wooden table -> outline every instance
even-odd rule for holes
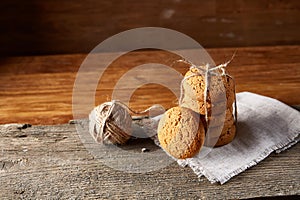
[[[82,54],[33,56],[21,57],[8,57],[0,59],[0,110],[0,124],[19,123],[0,126],[0,178],[1,182],[0,193],[0,198],[14,199],[19,198],[65,198],[80,199],[88,197],[97,198],[163,198],[176,199],[180,198],[207,199],[246,199],[244,198],[286,196],[293,198],[300,193],[300,148],[299,144],[280,154],[273,154],[256,166],[237,176],[224,185],[211,184],[205,179],[198,180],[195,174],[188,168],[182,168],[174,163],[159,171],[150,172],[143,174],[133,174],[117,171],[106,166],[93,157],[83,146],[76,131],[74,124],[67,124],[72,118],[72,90],[77,71],[86,55]],[[278,99],[292,106],[300,106],[300,46],[278,46],[260,47],[207,49],[217,64],[229,59],[236,50],[237,54],[228,68],[228,72],[235,77],[237,92],[248,91],[257,93]],[[167,65],[177,57],[166,52],[146,51],[131,53],[113,63],[106,72],[110,80],[101,82],[101,88],[97,89],[96,104],[109,100],[113,87],[116,82],[125,71],[145,62],[160,62]],[[136,110],[141,110],[155,103],[159,103],[168,109],[176,104],[176,98],[169,90],[154,84],[149,84],[138,89],[131,98],[130,106]],[[183,74],[187,67],[181,64],[174,67]],[[139,145],[148,145],[150,150],[157,148],[148,140]],[[24,125],[28,123],[33,126]]]

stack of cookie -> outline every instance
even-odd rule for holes
[[[222,146],[229,143],[234,139],[236,132],[236,128],[234,115],[235,87],[233,79],[222,71],[215,71],[206,75],[202,72],[205,70],[195,67],[191,67],[189,71],[185,75],[185,77],[182,83],[183,93],[183,97],[180,101],[180,106],[169,109],[160,120],[158,128],[158,138],[163,149],[175,158],[183,159],[195,156],[200,150],[203,145],[214,147],[215,146]]]
[[[184,95],[180,106],[189,108],[196,112],[200,114],[202,118],[205,118],[206,138],[205,145],[210,146],[221,146],[230,143],[234,139],[236,132],[236,128],[233,110],[234,106],[235,96],[235,87],[233,79],[229,76],[225,74],[223,75],[217,71],[216,73],[211,74],[206,78],[203,73],[198,68],[192,67],[185,75],[185,79],[183,82],[183,87]]]

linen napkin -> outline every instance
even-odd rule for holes
[[[214,148],[204,157],[199,158],[199,154],[192,158],[181,160],[177,160],[178,164],[182,166],[188,166],[200,177],[204,175],[211,183],[219,182],[219,183],[223,184],[233,177],[244,171],[248,168],[255,165],[264,159],[270,154],[275,151],[278,153],[288,148],[297,143],[300,139],[299,135],[300,131],[300,112],[277,100],[267,97],[248,92],[237,93],[237,109],[238,113],[237,134],[234,140],[230,143],[222,147]]]

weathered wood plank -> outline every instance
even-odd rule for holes
[[[72,92],[74,81],[76,76],[76,72],[86,55],[82,54],[76,54],[72,55],[35,56],[27,57],[14,57],[2,58],[0,61],[0,123],[15,123],[50,124],[65,123],[72,119],[72,114],[71,110],[72,102]],[[300,96],[298,95],[300,86],[300,46],[277,46],[273,47],[232,48],[214,49],[208,49],[208,51],[214,59],[216,63],[221,63],[229,59],[237,49],[236,56],[228,68],[229,73],[236,78],[237,91],[249,91],[272,97],[280,100],[290,105],[300,105]],[[106,71],[107,79],[102,79],[98,88],[96,95],[96,103],[99,104],[110,99],[115,84],[122,74],[136,66],[149,62],[156,62],[170,65],[173,59],[178,58],[166,52],[158,51],[144,51],[142,52],[133,52],[115,61]],[[161,86],[150,84],[137,89],[131,99],[130,105],[133,109],[142,110],[153,104],[160,103],[166,108],[176,105],[176,97],[168,90]],[[181,73],[185,73],[187,66],[183,65],[177,65],[173,67]]]
[[[230,65],[236,66],[253,65],[266,65],[294,63],[299,63],[300,61],[299,55],[300,47],[299,45],[287,45],[285,46],[267,46],[245,47],[223,48],[206,48],[207,51],[217,64],[223,63],[226,60],[230,59],[234,52],[236,52],[236,56]],[[69,72],[76,72],[88,54],[63,54],[61,55],[48,55],[22,56],[0,57],[0,73],[3,74],[9,73],[10,74],[27,74],[46,73]],[[125,64],[136,66],[150,60],[153,62],[166,62],[166,60],[170,60],[169,53],[158,51],[137,51],[131,52],[123,56],[121,56],[129,62]],[[114,64],[113,62],[112,66],[117,66],[120,64]],[[171,59],[177,56],[171,55]]]
[[[188,168],[183,168],[174,163],[158,171],[138,174],[117,171],[105,165],[98,159],[94,159],[81,143],[74,124],[67,124],[51,126],[33,126],[22,130],[22,125],[0,125],[0,178],[1,182],[0,193],[0,199],[28,199],[32,198],[37,199],[52,198],[75,199],[90,198],[113,199],[128,198],[141,199],[148,198],[171,199],[240,199],[267,196],[300,195],[300,187],[299,183],[300,177],[300,148],[299,144],[280,154],[273,154],[262,162],[232,179],[225,185],[211,184],[205,179],[198,180],[195,174]],[[147,145],[151,152],[157,148],[150,140],[144,140],[139,144],[135,145],[131,151],[140,152],[140,147]],[[118,159],[126,159],[119,156]]]
[[[25,55],[68,53],[87,53],[102,41],[115,34],[133,28],[149,26],[170,28],[186,34],[190,36],[206,47],[223,47],[271,45],[299,44],[300,5],[298,0],[254,0],[250,1],[238,0],[219,1],[191,0],[187,1],[173,0],[159,1],[161,0],[143,1],[131,0],[121,1],[117,0],[105,1],[87,0],[83,1],[79,0],[68,1],[46,0],[42,1],[30,0],[24,2],[20,0],[2,0],[0,7],[1,13],[0,24],[3,28],[0,33],[0,54]]]

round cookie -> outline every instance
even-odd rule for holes
[[[213,115],[208,116],[208,122],[207,124],[211,127],[217,127],[230,122],[227,121],[232,121],[232,124],[234,120],[233,111],[232,109],[228,108],[224,114],[224,112],[220,114],[215,114],[212,116]]]
[[[230,143],[234,138],[236,134],[236,125],[234,124],[229,128],[223,133],[222,133],[220,137],[207,137],[204,145],[208,146],[212,146],[217,147],[223,146]]]
[[[234,123],[235,122],[233,117],[230,118],[225,120],[223,125],[212,127],[210,126],[207,130],[207,134],[206,132],[207,137],[208,137],[212,138],[221,136],[227,133],[227,131]]]
[[[235,86],[234,79],[231,77],[227,75],[223,76],[222,76],[224,84],[226,90],[226,94],[227,104],[228,106],[232,106],[233,102],[234,104],[235,98]]]
[[[193,99],[200,101],[204,101],[204,93],[206,85],[207,84],[205,79],[204,74],[201,73],[201,71],[195,68],[191,68],[185,75],[186,80],[183,83],[184,94],[189,96]],[[215,76],[210,76],[208,79],[209,84],[207,98],[208,101],[212,99],[216,102],[225,101],[226,99],[225,92],[225,88],[226,88],[223,83],[223,80],[221,76],[217,76],[213,75]]]
[[[161,119],[158,126],[158,137],[161,147],[167,152],[174,157],[179,159],[183,159],[192,157],[197,154],[200,150],[204,143],[205,137],[205,131],[199,114],[195,112],[190,109],[183,107],[173,107],[166,112]]]
[[[205,105],[204,101],[200,101],[193,99],[189,96],[185,95],[181,103],[181,106],[189,108],[196,112],[202,114],[200,115],[205,115]],[[226,109],[231,109],[232,111],[232,106],[228,107],[227,106],[225,102],[216,102],[213,104],[208,101],[207,100],[206,106],[208,114],[212,113],[212,111],[214,115],[218,115],[225,112]]]
[[[186,107],[191,109],[195,112],[199,113],[203,115],[205,115],[205,105],[204,101],[201,101],[193,99],[190,96],[186,95],[185,95],[181,103],[182,108],[183,107]],[[207,112],[209,112],[211,108],[212,104],[208,102],[206,104]]]
[[[194,99],[199,101],[203,101],[204,99],[204,94],[205,86],[204,75],[203,75],[198,72],[200,71],[195,68],[191,68],[185,75],[184,77],[187,78],[183,81],[182,85],[184,90],[185,96],[189,96]]]
[[[186,80],[183,83],[184,94],[183,103],[186,103],[182,106],[186,106],[201,114],[205,114],[204,100],[204,96],[205,88],[206,84],[204,75],[200,73],[201,71],[195,68],[191,68],[185,75]],[[227,75],[219,76],[214,75],[210,76],[208,82],[210,83],[207,94],[206,101],[206,105],[209,111],[209,107],[213,107],[222,102],[226,102],[226,107],[231,107],[235,99],[235,88],[233,79]],[[195,103],[189,103],[193,105],[188,105],[190,100],[197,101],[199,103],[193,102]],[[215,105],[210,105],[213,103]]]

